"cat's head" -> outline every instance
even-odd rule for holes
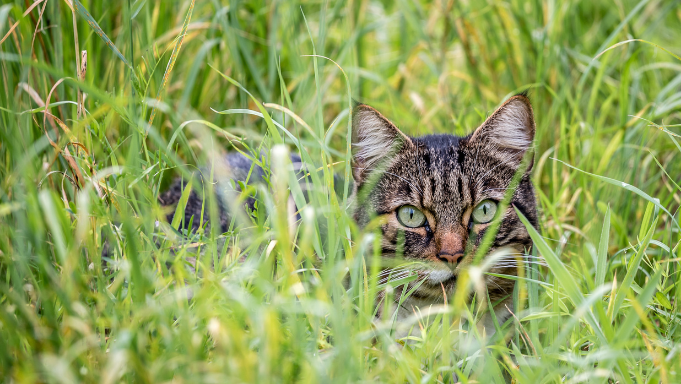
[[[487,255],[502,248],[510,251],[491,268],[492,272],[516,275],[516,257],[524,258],[532,246],[530,236],[515,212],[514,207],[524,214],[536,228],[537,222],[537,208],[530,176],[530,166],[523,162],[524,157],[532,161],[531,149],[536,131],[532,108],[526,95],[518,95],[509,99],[469,136],[433,135],[413,138],[404,134],[378,111],[366,105],[357,105],[354,111],[352,136],[356,204],[354,218],[363,227],[374,217],[382,217],[382,255],[386,259],[403,254],[405,261],[419,261],[417,269],[424,282],[419,291],[423,294],[442,295],[442,287],[453,290],[458,273],[472,262],[484,235],[494,221],[500,220],[500,226]],[[514,281],[486,276],[489,293],[509,294]],[[503,211],[500,205],[512,180],[520,168],[521,179],[508,205]]]

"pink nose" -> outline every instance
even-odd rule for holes
[[[437,258],[442,261],[451,264],[456,264],[463,258],[464,254],[460,252],[453,254],[443,252],[439,254],[438,253]]]

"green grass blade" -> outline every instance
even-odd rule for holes
[[[268,127],[268,132],[272,135],[275,144],[279,144],[283,142],[282,138],[277,129],[273,120],[260,101],[259,101],[238,82],[229,76],[226,75],[211,65],[209,64],[210,67],[229,82],[234,85],[247,94],[258,108]]]
[[[641,242],[635,255],[629,263],[628,270],[625,277],[620,285],[615,298],[612,314],[612,320],[616,317],[623,302],[627,294],[632,288],[632,284],[636,275],[638,274],[641,261],[656,229],[657,223],[659,217],[656,217],[649,228],[645,237]]]
[[[97,22],[79,0],[72,0],[75,2],[76,8],[80,15],[85,18],[88,24],[94,31],[105,43],[114,53],[128,68],[133,69],[131,64],[124,56],[102,29]]]
[[[181,32],[177,39],[177,42],[174,47],[170,58],[163,76],[163,79],[156,97],[156,105],[158,105],[161,101],[162,93],[167,84],[176,61],[187,31],[188,26],[190,22],[194,8],[195,0],[192,0],[189,7]],[[152,110],[148,123],[148,127],[152,125],[158,108],[155,106]]]
[[[599,286],[603,285],[605,281],[605,277],[607,270],[607,258],[608,244],[610,232],[610,220],[611,214],[609,206],[606,211],[602,228],[601,233],[598,249],[597,258],[596,273],[595,286]]]
[[[171,224],[172,227],[176,230],[178,230],[180,225],[185,217],[185,211],[188,200],[190,195],[192,191],[192,180],[189,180],[185,186],[180,198],[177,204]],[[199,217],[194,219],[200,219]]]
[[[544,258],[555,277],[565,289],[568,296],[574,305],[578,306],[583,302],[585,298],[573,276],[569,272],[565,266],[536,230],[522,213],[518,209],[514,207],[517,215],[528,231],[533,241],[539,252]],[[606,342],[606,339],[593,315],[590,311],[587,320],[594,330],[601,341]]]
[[[642,197],[646,200],[650,202],[663,211],[668,214],[677,227],[681,228],[678,222],[673,215],[665,207],[661,205],[659,199],[652,197],[638,188],[630,184],[606,177],[590,173],[582,170],[567,163],[554,158],[552,159],[567,166],[568,167],[608,183],[622,188],[629,191],[633,192],[638,195]]]

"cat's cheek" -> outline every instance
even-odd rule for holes
[[[476,250],[480,245],[481,241],[482,241],[487,230],[491,225],[491,223],[487,223],[485,224],[477,224],[473,225],[468,241],[472,247],[471,248]]]
[[[396,251],[400,250],[405,258],[418,260],[439,262],[436,256],[437,251],[433,239],[433,235],[427,231],[425,227],[411,228],[407,228],[400,224],[398,220],[394,218],[386,218],[386,222],[381,227],[383,236],[382,243],[383,250]]]
[[[475,224],[472,226],[471,233],[469,240],[476,250],[479,247],[484,237],[487,230],[494,223],[494,219],[492,222],[481,224]],[[510,218],[515,217],[515,212],[510,208],[506,210],[501,218],[501,224],[499,228],[500,232],[503,227],[505,222]],[[499,233],[498,231],[496,237],[492,241],[492,246],[498,239]]]
[[[513,276],[519,276],[519,268],[525,268],[525,265],[522,261],[522,256],[524,253],[524,247],[520,244],[512,244],[514,245],[505,246],[500,248],[506,249],[511,253],[515,253],[516,257],[511,256],[510,258],[507,257],[491,266],[488,272]],[[509,284],[512,290],[513,287],[512,280],[505,279],[504,283]],[[494,249],[489,252],[492,253],[498,249]],[[503,286],[502,281],[497,283]]]

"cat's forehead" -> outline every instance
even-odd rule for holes
[[[465,177],[472,178],[484,178],[480,182],[491,181],[507,182],[515,174],[516,168],[511,162],[507,162],[488,146],[477,145],[469,142],[470,137],[460,137],[452,135],[429,135],[411,139],[415,145],[411,148],[402,151],[400,155],[393,164],[404,164],[403,169],[408,172],[412,172],[416,169],[421,175],[425,172],[439,175],[443,181],[448,179]]]
[[[443,149],[448,150],[452,148],[458,148],[461,141],[466,138],[453,135],[443,134],[433,134],[410,139],[418,146],[426,147],[433,150],[439,150]]]
[[[455,204],[464,205],[474,204],[485,198],[493,198],[500,194],[513,176],[514,170],[478,148],[467,146],[467,138],[448,135],[432,135],[413,139],[414,147],[407,150],[400,151],[383,177],[382,194],[390,200],[397,198],[414,199],[418,198],[418,202],[425,207],[430,206]]]
[[[465,138],[449,135],[430,135],[412,139],[414,146],[400,152],[393,164],[399,171],[409,173],[418,177],[435,177],[438,182],[444,182],[452,178],[459,178],[463,176],[465,165],[465,159],[470,156],[466,153]]]

